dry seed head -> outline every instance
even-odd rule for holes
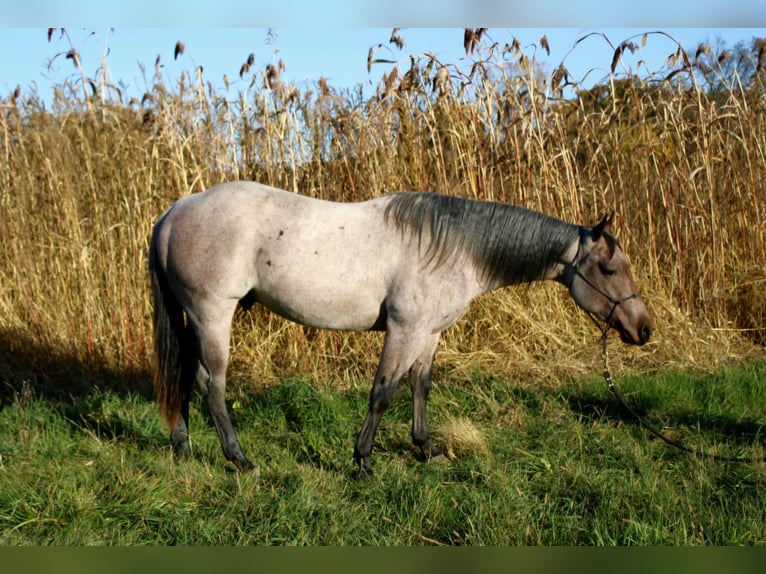
[[[710,46],[706,43],[700,43],[695,54],[695,61],[697,58],[698,60],[701,55],[709,55],[711,54],[711,50]]]
[[[74,65],[79,68],[81,63],[80,61],[80,57],[78,52],[76,49],[72,48],[66,54],[66,58],[72,60]]]
[[[179,55],[183,55],[185,50],[185,43],[179,40],[175,45],[174,52],[174,60],[176,60],[177,59]]]
[[[466,54],[472,53],[474,48],[474,34],[472,29],[466,28],[464,31],[464,39],[463,44]]]
[[[380,99],[385,99],[389,97],[394,91],[395,86],[399,76],[397,68],[392,68],[389,74],[384,73],[382,77],[380,82],[383,86],[382,94],[380,94]]]
[[[331,94],[331,92],[326,80],[323,76],[320,76],[320,77],[318,81],[318,85],[320,89],[321,96],[325,97]]]
[[[279,69],[272,64],[268,64],[266,68],[265,75],[265,87],[272,90],[275,90],[279,88],[281,84],[280,79]]]
[[[142,124],[147,127],[153,125],[156,119],[156,115],[152,109],[145,111],[142,117]]]
[[[551,78],[551,85],[554,93],[560,93],[562,88],[562,81],[565,85],[569,85],[569,74],[568,70],[564,66],[562,62],[557,69],[556,69]]]
[[[405,74],[400,83],[399,88],[400,91],[408,91],[412,89],[416,89],[418,87],[420,76],[420,71],[415,61],[414,57],[410,55],[411,67]]]
[[[397,33],[400,28],[393,28],[390,38],[389,43],[395,44],[400,51],[405,45],[404,41]]]
[[[255,57],[254,53],[250,53],[247,58],[246,62],[248,66],[253,66],[255,62]]]
[[[614,73],[618,63],[622,55],[622,54],[626,47],[626,43],[621,43],[617,48],[614,53],[610,69],[612,73]]]
[[[614,53],[613,58],[611,65],[611,72],[614,73],[618,62],[622,55],[625,50],[629,50],[631,53],[635,53],[639,48],[636,44],[630,41],[623,41],[617,48]]]
[[[475,51],[480,41],[482,36],[487,30],[487,28],[478,28],[474,30],[472,29],[464,29],[464,48],[466,52],[466,55],[471,54]]]
[[[550,48],[547,37],[548,36],[544,35],[540,38],[540,43],[542,47],[546,50],[547,55],[550,55]]]
[[[240,78],[249,71],[251,65],[246,62],[247,63],[242,64],[239,73]]]

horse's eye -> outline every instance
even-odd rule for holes
[[[609,268],[603,265],[599,266],[601,272],[606,276],[612,276],[616,274],[616,270],[611,268]]]

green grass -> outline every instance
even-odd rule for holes
[[[766,542],[765,464],[697,460],[654,439],[623,410],[599,378],[552,384],[541,381],[505,381],[478,370],[467,381],[442,373],[432,394],[428,416],[437,442],[459,444],[452,422],[460,420],[477,430],[487,449],[463,447],[455,459],[442,463],[422,463],[409,443],[410,397],[404,384],[384,417],[376,442],[373,475],[357,478],[351,458],[354,439],[366,408],[368,384],[350,385],[347,391],[318,388],[300,379],[240,397],[229,405],[245,451],[260,467],[260,477],[238,473],[223,459],[215,432],[195,401],[192,413],[192,459],[180,462],[171,456],[167,435],[152,402],[138,394],[96,390],[65,399],[20,390],[0,410],[0,544],[104,545],[175,544],[263,545],[520,545],[757,545]],[[633,376],[617,382],[633,407],[655,424],[691,446],[728,455],[763,456],[766,413],[766,362],[726,368],[716,375],[678,374]]]

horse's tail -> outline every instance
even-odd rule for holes
[[[172,290],[158,258],[157,245],[159,226],[157,226],[152,236],[149,261],[153,300],[154,382],[155,393],[161,413],[167,421],[171,430],[175,427],[181,414],[183,406],[191,389],[190,379],[184,372],[190,363],[189,359],[196,358],[195,346],[190,344],[190,333],[185,321],[184,310]]]

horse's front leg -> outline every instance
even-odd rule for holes
[[[401,378],[388,378],[384,375],[376,376],[370,396],[369,408],[355,444],[354,453],[354,458],[362,474],[371,470],[371,454],[375,435],[382,415],[392,400]]]
[[[414,445],[420,448],[425,460],[440,456],[442,452],[434,446],[428,430],[426,411],[427,403],[431,387],[432,371],[435,352],[440,336],[440,332],[431,336],[423,352],[413,364],[410,375],[410,384],[412,392],[413,405],[412,438]]]
[[[382,415],[391,402],[400,381],[420,355],[429,337],[425,335],[419,335],[407,332],[398,325],[389,324],[383,349],[370,396],[368,411],[356,441],[354,451],[354,458],[358,465],[361,472],[371,471],[371,454],[375,435]]]

